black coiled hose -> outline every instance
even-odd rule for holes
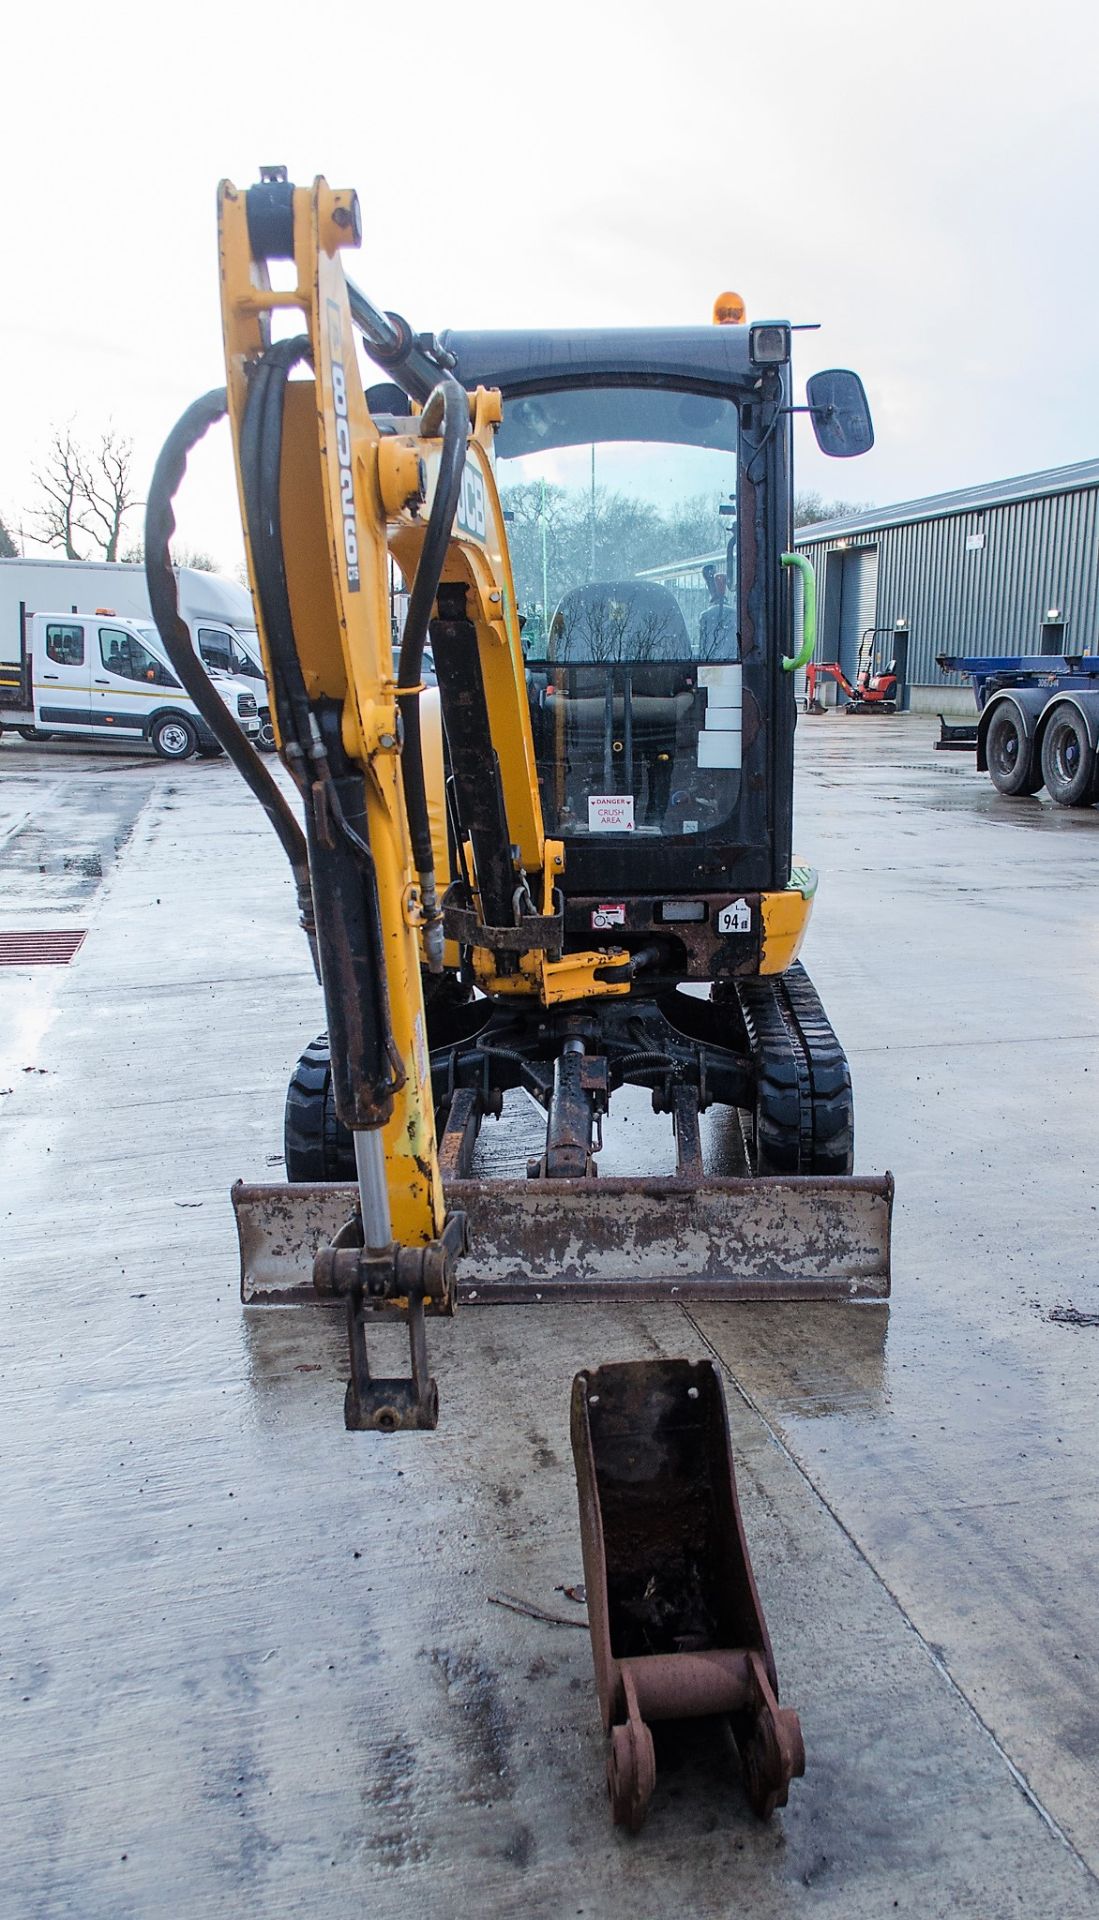
[[[241,468],[260,609],[274,672],[272,692],[285,758],[300,789],[309,792],[308,762],[320,744],[294,638],[281,532],[280,481],[285,386],[292,367],[311,353],[307,335],[275,344],[254,369],[241,432]],[[267,813],[293,869],[301,918],[316,963],[315,921],[305,836],[280,789],[212,685],[180,616],[169,545],[176,528],[172,502],[184,477],[188,453],[228,409],[224,387],[193,402],[170,433],[157,460],[146,509],[145,564],[153,616],[172,666],[210,729]],[[433,390],[424,409],[423,430],[433,432],[442,416],[443,446],[439,477],[411,595],[400,657],[398,702],[405,734],[401,765],[411,842],[423,898],[426,942],[433,972],[442,965],[441,913],[437,896],[423,760],[418,691],[429,624],[460,495],[469,425],[468,395],[448,376]]]
[[[179,613],[177,587],[170,554],[170,543],[176,527],[172,503],[185,475],[188,453],[228,410],[225,388],[211,391],[191,404],[168,435],[157,461],[147,501],[145,523],[145,570],[153,617],[172,667],[209,728],[264,809],[281,842],[293,871],[300,915],[316,963],[316,932],[305,836],[282,791],[216,691],[194,649],[189,632]]]

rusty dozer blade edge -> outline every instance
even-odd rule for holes
[[[468,1216],[469,1248],[459,1267],[458,1299],[472,1303],[526,1303],[562,1299],[717,1301],[726,1300],[882,1300],[889,1297],[893,1176],[716,1178],[699,1183],[677,1178],[496,1181],[453,1180],[446,1187],[448,1205]],[[247,1304],[314,1303],[313,1261],[317,1251],[330,1244],[358,1204],[355,1185],[257,1185],[238,1182],[232,1192],[240,1243],[242,1300]]]
[[[595,1675],[607,1745],[607,1782],[614,1821],[637,1833],[643,1822],[656,1781],[656,1758],[650,1723],[726,1716],[739,1753],[746,1796],[761,1819],[786,1803],[791,1779],[804,1773],[804,1747],[797,1713],[780,1705],[773,1653],[750,1561],[737,1494],[724,1393],[714,1362],[675,1358],[611,1364],[577,1374],[572,1388],[571,1435],[577,1478],[582,1549]]]

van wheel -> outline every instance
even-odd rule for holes
[[[166,715],[155,721],[150,733],[151,743],[159,757],[173,761],[184,761],[195,753],[197,745],[197,733],[189,721],[178,715]]]
[[[23,739],[33,742],[48,741],[54,737],[52,732],[31,726],[19,726],[16,730]]]
[[[276,749],[276,741],[273,725],[269,716],[264,718],[261,711],[261,723],[260,730],[254,742],[259,751],[265,753],[273,753]]]

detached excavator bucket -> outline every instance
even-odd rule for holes
[[[608,1365],[576,1375],[572,1390],[571,1433],[577,1475],[584,1570],[596,1682],[607,1741],[607,1779],[614,1821],[636,1832],[643,1823],[657,1775],[650,1723],[726,1717],[739,1753],[746,1792],[754,1811],[764,1819],[787,1800],[790,1780],[804,1772],[804,1751],[797,1713],[778,1704],[775,1664],[747,1549],[737,1496],[723,1390],[713,1362],[673,1359]]]
[[[889,1296],[893,1178],[882,1177],[630,1178],[452,1181],[445,1187],[449,1207],[467,1216],[470,1247],[459,1268],[459,1298],[467,1302],[519,1303],[554,1299],[797,1300],[882,1300]],[[313,1260],[345,1224],[358,1203],[355,1185],[238,1185],[232,1190],[240,1241],[243,1302],[313,1302]]]

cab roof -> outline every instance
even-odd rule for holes
[[[439,343],[455,357],[457,378],[470,390],[479,384],[497,386],[507,396],[581,384],[678,386],[706,391],[753,388],[760,374],[749,358],[749,326],[713,325],[681,328],[446,331]]]
[[[656,329],[447,332],[439,343],[455,358],[455,375],[469,391],[480,385],[499,387],[506,405],[495,448],[501,459],[593,441],[659,441],[736,451],[738,422],[735,402],[755,389],[761,372],[750,360],[748,326],[714,326]]]

